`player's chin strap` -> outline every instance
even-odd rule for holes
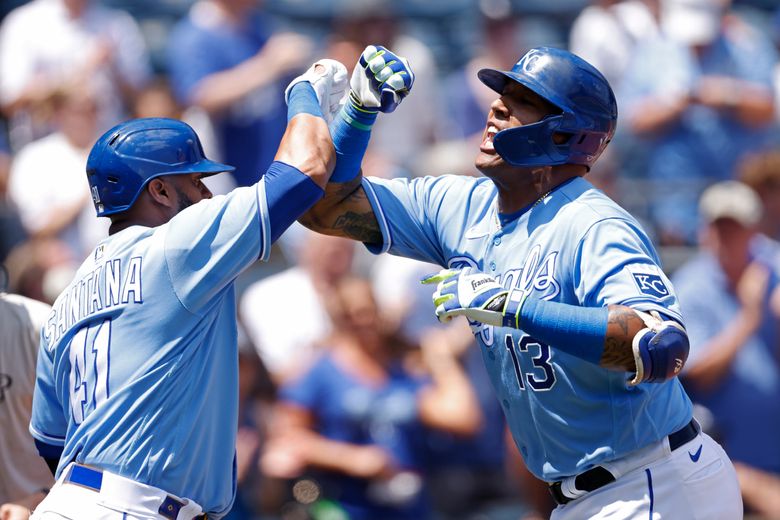
[[[632,342],[632,346],[636,367],[635,376],[629,381],[629,385],[634,386],[643,382],[660,383],[678,375],[687,359],[689,351],[689,341],[685,330],[678,322],[671,320],[664,320],[657,311],[645,312],[631,309],[642,319],[646,326],[635,335]]]

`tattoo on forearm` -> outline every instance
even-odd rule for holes
[[[372,244],[382,244],[383,238],[377,220],[365,193],[361,186],[361,179],[359,177],[351,181],[344,183],[331,183],[327,185],[326,192],[322,199],[298,220],[303,224],[313,230],[330,235],[344,237]]]
[[[607,332],[605,340],[604,349],[600,362],[600,366],[607,368],[632,372],[636,370],[632,347],[633,336],[645,326],[640,317],[630,308],[622,306],[610,306],[608,318]]]
[[[375,218],[372,212],[364,213],[358,213],[349,211],[337,217],[333,225],[333,229],[340,230],[348,237],[366,243],[373,244],[382,243],[382,234],[375,224]]]

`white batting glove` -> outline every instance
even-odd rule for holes
[[[382,46],[369,45],[363,52],[353,72],[350,82],[351,90],[355,99],[359,105],[365,108],[374,108],[382,112],[388,113],[394,111],[411,89],[414,81],[414,74],[409,63],[405,58],[398,56]]]
[[[303,74],[292,80],[285,90],[285,102],[289,102],[289,95],[294,85],[301,82],[309,82],[316,94],[324,118],[329,125],[342,105],[346,97],[349,86],[347,79],[347,69],[342,63],[331,59],[321,59],[316,62]]]
[[[434,275],[430,275],[422,280],[423,284],[438,283],[437,288],[433,295],[433,302],[436,307],[435,312],[440,322],[448,322],[455,316],[466,316],[469,320],[495,326],[512,325],[508,322],[516,320],[514,314],[509,321],[505,319],[505,312],[510,293],[491,276],[469,267],[461,269],[445,269]]]

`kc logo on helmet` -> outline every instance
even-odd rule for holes
[[[663,280],[659,275],[646,273],[632,273],[635,282],[642,293],[659,298],[667,297],[670,293]]]

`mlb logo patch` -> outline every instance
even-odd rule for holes
[[[651,296],[658,298],[662,298],[668,296],[670,292],[660,275],[647,273],[638,273],[634,272],[632,275],[637,286],[642,293]]]

